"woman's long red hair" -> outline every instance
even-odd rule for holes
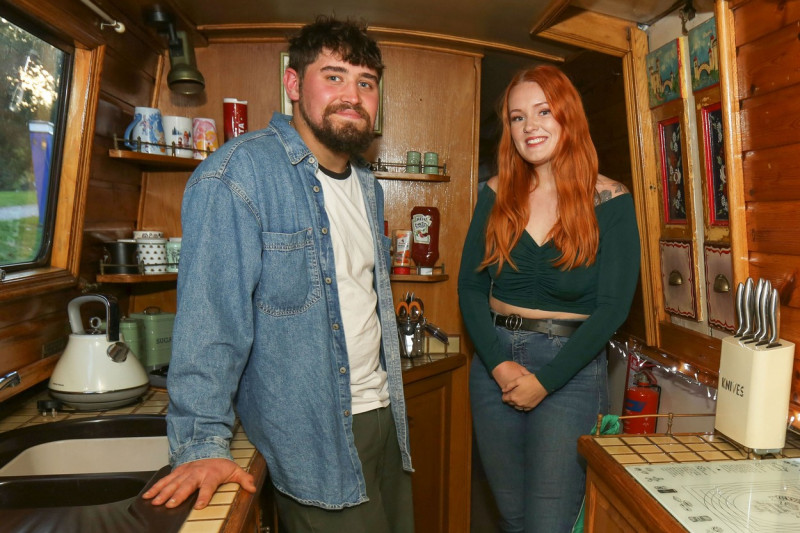
[[[561,255],[554,265],[569,270],[582,265],[591,265],[596,257],[599,239],[597,222],[594,209],[594,197],[598,171],[598,159],[590,134],[580,95],[564,73],[555,67],[542,65],[518,73],[506,89],[502,103],[501,118],[503,129],[498,151],[498,181],[496,201],[488,220],[486,231],[486,250],[481,269],[496,262],[501,270],[505,262],[516,268],[509,254],[525,230],[529,217],[528,201],[530,192],[537,186],[536,167],[519,156],[511,136],[508,100],[511,90],[521,83],[535,82],[542,88],[553,117],[562,127],[560,139],[550,162],[555,181],[558,199],[557,211],[558,218],[550,233],[554,245],[561,251]]]

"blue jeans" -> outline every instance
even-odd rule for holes
[[[505,533],[559,533],[571,531],[579,512],[585,491],[585,467],[577,451],[578,436],[589,433],[599,413],[606,413],[608,404],[606,354],[604,349],[562,388],[550,394],[533,411],[521,412],[502,402],[501,390],[478,357],[473,358],[470,380],[471,405],[478,451],[501,516],[501,530]],[[510,353],[512,359],[534,373],[554,357],[568,338],[526,331],[512,331],[496,327],[503,349]]]

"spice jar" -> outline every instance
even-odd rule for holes
[[[418,268],[418,273],[422,275],[433,275],[433,268],[439,257],[438,245],[439,241],[440,213],[436,207],[426,206],[415,206],[411,212],[411,220],[413,235],[413,240],[411,250],[411,256]]]

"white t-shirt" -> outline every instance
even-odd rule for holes
[[[350,368],[350,384],[352,399],[351,413],[357,414],[389,405],[389,398],[387,376],[380,364],[381,327],[377,312],[377,295],[373,287],[374,269],[374,247],[359,180],[351,173],[344,179],[333,178],[320,169],[317,176],[322,185],[333,248],[340,305]]]

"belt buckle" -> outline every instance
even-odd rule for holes
[[[512,314],[505,317],[505,322],[504,327],[509,330],[516,331],[520,329],[522,325],[523,320],[521,316],[517,314]]]

